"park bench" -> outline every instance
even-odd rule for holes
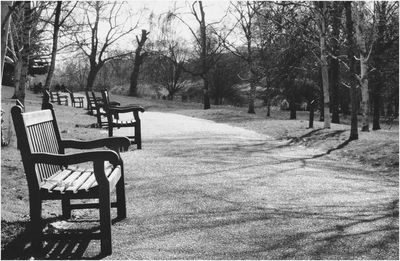
[[[58,105],[64,105],[68,106],[68,96],[66,95],[60,94],[59,92],[53,91],[49,91],[50,93],[50,98],[52,103],[56,103],[56,101]]]
[[[93,101],[95,110],[96,110],[97,124],[100,128],[109,126],[108,125],[107,116],[105,109],[104,111],[104,103],[102,98],[97,96],[96,95],[94,91],[91,91]],[[120,105],[120,103],[115,101],[111,101],[110,104],[110,106],[116,106]]]
[[[123,163],[119,152],[128,148],[130,144],[129,139],[124,137],[115,137],[95,140],[91,141],[63,140],[61,138],[52,104],[46,103],[42,111],[24,112],[22,106],[15,105],[11,111],[17,138],[17,146],[20,151],[28,185],[32,247],[36,250],[41,250],[44,239],[41,214],[43,200],[61,200],[62,213],[65,218],[70,218],[72,209],[98,208],[100,213],[100,233],[95,235],[101,240],[101,254],[108,255],[112,253],[111,227],[111,207],[116,207],[118,219],[126,218],[126,212]],[[72,203],[71,199],[98,199],[98,203]],[[91,150],[79,153],[65,154],[67,148],[87,150],[105,147],[110,148]],[[90,161],[92,168],[82,168],[76,165]],[[111,204],[111,192],[116,189],[116,201]]]
[[[136,144],[138,149],[142,149],[141,128],[141,122],[139,116],[139,112],[143,112],[145,111],[143,107],[136,105],[117,106],[113,106],[110,104],[108,91],[106,89],[101,91],[102,96],[103,100],[103,107],[106,114],[107,119],[108,123],[108,129],[109,137],[113,136],[113,128],[132,127],[134,128],[134,136],[128,136],[132,144]],[[120,120],[119,114],[124,113],[130,113],[131,111],[133,114],[133,119],[125,121]]]
[[[79,108],[83,108],[83,101],[84,97],[79,96],[75,96],[73,92],[66,88],[67,93],[69,93],[71,101],[72,106],[75,107]]]
[[[108,123],[106,113],[104,109],[104,105],[102,99],[97,99],[101,97],[96,97],[95,93],[92,91],[91,90],[92,97],[93,103],[94,101],[94,105],[96,112],[97,124],[99,128],[106,127],[108,126]]]
[[[95,115],[95,112],[97,112],[96,105],[95,101],[94,100],[93,95],[87,90],[85,91],[87,102],[87,106],[88,114],[91,115]],[[101,99],[100,97],[96,97],[97,101],[101,101]]]

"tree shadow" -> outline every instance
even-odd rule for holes
[[[332,152],[343,148],[348,145],[351,141],[351,140],[347,139],[349,140],[346,140],[342,143],[337,146],[326,151],[325,153],[315,155],[311,158],[318,158],[328,155]]]
[[[245,249],[214,249],[209,252],[204,252],[195,247],[189,247],[181,248],[169,245],[160,248],[164,251],[182,253],[190,259],[322,259],[358,259],[362,257],[385,259],[394,253],[388,254],[384,251],[393,243],[398,245],[398,225],[395,221],[382,225],[382,221],[398,219],[398,199],[384,204],[371,204],[367,206],[352,204],[341,210],[343,206],[334,204],[330,206],[324,205],[315,205],[310,208],[303,208],[283,206],[274,208],[257,205],[245,205],[232,199],[233,205],[224,209],[176,213],[169,213],[146,218],[146,225],[143,231],[137,232],[147,239],[155,239],[166,237],[180,233],[184,234],[192,230],[200,231],[209,230],[222,230],[226,229],[227,233],[236,234],[230,230],[225,228],[239,226],[245,227],[254,224],[258,224],[258,228],[265,232],[254,233],[250,238],[243,235],[240,240],[241,244],[247,238],[249,247]],[[274,220],[287,220],[290,225],[287,231],[282,229],[282,234],[269,234],[265,227],[274,224]],[[312,220],[326,224],[315,227],[305,225],[302,229],[301,224],[308,224],[300,220]],[[226,201],[225,197],[212,196],[212,199]],[[381,250],[375,253],[370,249],[377,249]],[[150,246],[146,251],[155,251]],[[289,228],[297,225],[297,230]],[[232,241],[238,240],[234,235]],[[161,234],[159,225],[163,227]],[[208,197],[211,195],[202,195]],[[173,222],[178,220],[182,222]]]

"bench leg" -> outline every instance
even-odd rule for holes
[[[43,245],[42,244],[42,223],[41,214],[42,206],[41,201],[39,197],[31,196],[30,197],[30,217],[31,221],[30,225],[32,226],[30,227],[31,233],[31,242],[32,248],[35,253],[41,253]]]
[[[111,227],[111,215],[110,210],[111,206],[109,188],[110,187],[106,188],[99,187],[100,192],[99,199],[100,222],[101,244],[101,253],[104,255],[111,255],[112,251]]]
[[[117,215],[119,219],[123,219],[126,218],[126,206],[125,189],[124,176],[124,172],[123,165],[121,165],[121,177],[116,186],[117,207]]]
[[[142,149],[141,131],[141,125],[140,120],[136,120],[135,133],[135,141],[137,145],[137,149]]]
[[[99,174],[96,175],[96,179],[99,178],[98,183],[99,187],[98,188],[99,198],[100,226],[101,240],[101,253],[104,255],[111,255],[112,251],[111,224],[111,212],[110,189],[110,185],[105,175],[104,170],[104,161],[94,161],[94,172]]]
[[[98,110],[96,115],[97,117],[97,121],[100,128],[102,128],[101,115]]]
[[[108,131],[109,137],[113,137],[113,127],[110,125],[113,124],[109,122]]]
[[[69,219],[71,216],[71,208],[70,199],[62,199],[62,213],[64,218]]]

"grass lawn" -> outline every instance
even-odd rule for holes
[[[398,175],[399,145],[399,134],[398,121],[389,129],[387,125],[382,124],[382,131],[359,132],[359,140],[346,144],[350,128],[349,124],[332,124],[331,130],[322,129],[322,122],[314,121],[314,129],[308,129],[307,112],[298,112],[298,120],[288,120],[290,112],[280,111],[272,111],[271,117],[265,118],[266,112],[262,108],[258,108],[255,115],[251,115],[246,112],[246,108],[239,108],[228,106],[214,106],[209,110],[202,110],[202,105],[195,103],[185,103],[174,101],[157,100],[134,98],[111,94],[111,99],[118,101],[122,104],[140,104],[148,111],[160,111],[180,114],[188,116],[206,119],[252,130],[280,140],[286,140],[292,144],[299,144],[309,147],[319,148],[327,153],[323,156],[343,162],[356,162],[364,164],[370,168],[376,168],[377,175]],[[19,152],[16,148],[16,139],[13,137],[9,112],[15,101],[11,99],[13,88],[7,87],[2,87],[1,94],[1,107],[5,111],[4,120],[4,134],[11,137],[9,145],[1,148],[1,243],[2,251],[11,242],[16,242],[18,237],[23,233],[29,220],[28,201],[28,194],[25,176]],[[97,121],[95,117],[87,115],[85,109],[55,105],[55,109],[62,137],[86,140],[105,137],[104,133],[99,132],[99,129],[88,127]],[[41,97],[27,90],[25,105],[27,111],[38,110],[41,105]],[[50,219],[56,218],[58,214],[50,207],[46,207],[47,202],[43,208],[43,217]],[[342,119],[344,123],[348,123],[349,119]],[[18,258],[29,258],[29,256],[21,256]]]

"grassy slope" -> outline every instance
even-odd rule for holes
[[[288,112],[273,111],[271,118],[264,118],[265,112],[260,109],[257,110],[257,115],[250,115],[246,113],[246,108],[235,108],[227,106],[212,106],[212,109],[205,111],[201,109],[201,104],[141,99],[112,95],[111,99],[119,101],[123,104],[134,103],[143,105],[149,111],[159,111],[183,114],[189,116],[207,119],[253,130],[280,139],[287,139],[294,143],[299,143],[309,146],[314,146],[328,150],[333,149],[345,142],[349,134],[349,125],[332,124],[331,130],[322,130],[322,122],[315,122],[315,130],[308,129],[307,112],[298,112],[298,120],[288,120]],[[20,159],[19,153],[16,149],[15,136],[8,147],[1,148],[1,181],[2,185],[1,196],[2,206],[1,210],[2,224],[2,248],[23,230],[29,218],[27,209],[28,201],[28,196],[23,168]],[[399,135],[398,137],[398,123],[388,131],[387,126],[383,126],[383,130],[366,133],[360,133],[360,139],[350,143],[342,149],[333,151],[329,156],[342,161],[358,161],[377,168],[378,173],[389,173],[397,176],[398,171]],[[81,127],[77,127],[76,123],[82,126],[95,123],[95,118],[86,114],[86,111],[82,109],[62,106],[54,106],[63,138],[90,139],[99,138],[105,135],[97,129]],[[13,124],[9,118],[9,111],[15,100],[10,99],[13,89],[3,86],[1,96],[2,103],[1,107],[7,112],[5,116],[5,125]],[[27,92],[26,105],[27,111],[40,109],[40,96]],[[43,216],[51,217],[54,213],[44,213]],[[43,207],[44,211],[49,208]]]

